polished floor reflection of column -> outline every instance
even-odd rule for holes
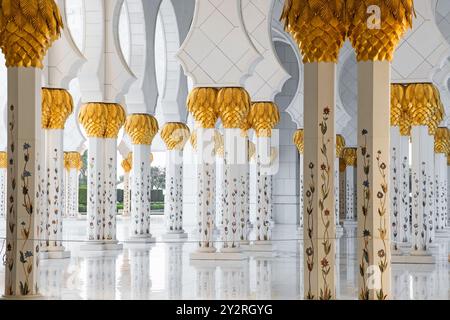
[[[183,298],[183,249],[184,243],[174,243],[166,243],[166,259],[167,281],[167,298],[170,300],[179,300]]]
[[[151,291],[152,283],[150,277],[150,253],[151,247],[147,245],[143,245],[142,247],[132,245],[128,248],[129,252],[130,265],[131,277],[131,300],[145,300],[149,298]]]
[[[103,253],[93,253],[84,257],[85,269],[86,274],[85,277],[86,280],[84,294],[86,300],[116,300],[116,262],[118,254],[113,251],[106,251]]]
[[[199,260],[192,260],[190,264],[194,267],[196,274],[196,292],[195,297],[199,300],[212,300],[216,299],[216,278],[217,264],[215,261]]]
[[[39,276],[39,285],[42,295],[49,299],[60,299],[67,287],[66,283],[67,281],[66,274],[69,264],[69,260],[65,259],[53,259],[51,260],[43,260],[40,265]]]

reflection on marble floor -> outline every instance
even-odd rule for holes
[[[88,253],[79,251],[79,246],[85,238],[85,221],[66,221],[64,227],[65,231],[66,247],[73,252],[70,260],[41,260],[40,269],[40,289],[45,298],[54,299],[256,299],[303,299],[303,264],[301,252],[303,245],[295,226],[275,226],[274,235],[276,242],[276,253],[274,257],[267,257],[251,254],[248,260],[239,262],[194,262],[189,260],[189,255],[196,247],[195,239],[190,239],[184,243],[167,243],[159,242],[144,246],[126,244],[121,252]],[[436,265],[392,265],[392,286],[394,299],[450,299],[450,285],[449,280],[450,264],[447,260],[450,240],[441,240],[438,244],[438,257]],[[338,242],[337,291],[337,299],[357,299],[357,269],[355,229],[345,229],[345,233]],[[156,216],[152,221],[152,230],[159,240],[163,230],[163,220]],[[125,239],[128,232],[127,220],[118,220],[118,239]],[[0,229],[0,248],[4,255],[4,222]],[[4,266],[0,265],[0,292],[4,291]]]

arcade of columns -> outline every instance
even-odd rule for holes
[[[302,51],[305,67],[304,127],[295,133],[294,142],[300,153],[300,224],[303,229],[304,293],[306,299],[334,299],[336,295],[336,241],[340,225],[357,225],[358,261],[360,270],[359,299],[390,299],[391,264],[396,262],[433,263],[432,249],[436,237],[448,236],[448,166],[450,162],[450,132],[439,126],[445,115],[438,91],[431,83],[390,84],[390,66],[395,48],[406,30],[412,26],[413,0],[407,0],[397,7],[392,7],[389,1],[371,1],[381,8],[383,22],[379,28],[371,29],[366,24],[366,1],[325,1],[316,7],[307,0],[297,1],[287,0],[281,18]],[[87,241],[80,249],[105,251],[123,249],[116,236],[117,138],[122,127],[132,142],[132,153],[122,163],[125,173],[124,216],[129,216],[130,232],[128,241],[142,243],[156,241],[151,233],[150,217],[151,145],[158,131],[167,147],[166,196],[165,201],[166,239],[180,239],[188,236],[183,228],[183,150],[189,136],[196,152],[197,196],[196,203],[198,248],[191,255],[191,260],[246,260],[245,251],[272,252],[272,177],[276,172],[278,153],[275,129],[281,118],[274,99],[288,77],[276,58],[269,32],[256,40],[258,30],[243,24],[247,13],[243,9],[250,0],[229,0],[236,5],[214,9],[226,13],[233,25],[232,41],[239,41],[240,55],[228,48],[225,34],[210,31],[205,42],[220,49],[222,58],[232,65],[226,74],[205,61],[199,69],[199,64],[207,59],[197,50],[199,35],[208,31],[199,19],[207,8],[197,0],[191,31],[177,55],[186,73],[191,77],[194,87],[187,100],[187,108],[195,120],[195,129],[192,133],[183,122],[168,122],[160,129],[155,117],[147,113],[126,114],[122,99],[108,91],[101,96],[93,95],[86,98],[77,116],[88,137],[87,175],[88,181]],[[0,216],[6,216],[7,236],[5,297],[38,296],[37,273],[40,259],[57,259],[70,257],[62,244],[62,219],[78,217],[78,175],[82,165],[81,153],[63,151],[63,133],[66,120],[73,112],[73,101],[67,89],[41,85],[41,70],[47,50],[59,37],[64,24],[54,0],[45,0],[49,7],[36,9],[37,22],[21,7],[0,7],[0,43],[8,69],[8,150],[0,154]],[[336,66],[340,49],[347,37],[355,48],[358,62],[358,147],[346,147],[344,138],[335,132],[335,104]],[[251,182],[256,184],[255,239],[249,237],[251,227],[249,199]],[[272,1],[263,1],[261,9],[268,25]],[[256,167],[256,181],[250,181],[249,163],[253,156]],[[376,288],[369,286],[369,275],[375,272],[381,281]],[[198,276],[207,282],[214,274],[206,267]],[[215,226],[220,226],[220,242],[214,239]],[[263,90],[257,84],[260,79],[266,81],[267,89]],[[250,129],[255,133],[255,146],[250,140]],[[213,22],[218,25],[231,22],[218,19]],[[216,190],[216,178],[220,176],[220,190]],[[112,63],[112,58],[105,53],[106,62]],[[106,73],[105,83],[113,82]]]

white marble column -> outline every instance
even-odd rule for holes
[[[170,150],[166,152],[166,185],[165,208],[166,230],[166,234],[168,237],[173,236],[180,238],[186,238],[187,234],[183,228],[183,163],[182,165],[183,154],[182,150]]]
[[[105,182],[104,187],[104,222],[103,220],[104,228],[104,239],[107,241],[116,241],[116,229],[117,207],[117,137],[105,138],[104,160],[106,161],[104,168],[104,176]]]
[[[123,246],[119,244],[116,238],[117,194],[117,137],[120,129],[125,122],[125,112],[121,105],[113,103],[101,103],[88,103],[82,106],[78,117],[85,130],[88,137],[88,202],[87,215],[88,241],[79,248],[82,250],[88,251],[95,250],[120,250]]]
[[[450,131],[446,127],[436,129],[435,138],[435,177],[436,199],[435,203],[436,209],[436,218],[435,220],[437,237],[448,236],[447,219],[448,221],[448,187],[447,164],[447,157],[450,151]]]
[[[224,169],[224,161],[223,144],[216,155],[216,194],[215,201],[216,207],[215,226],[215,230],[217,230],[219,235],[223,227],[223,216],[224,212],[223,201],[222,202],[223,196],[224,185],[223,187],[224,179],[223,180]]]
[[[63,218],[64,206],[64,129],[66,120],[73,111],[73,101],[71,96],[67,90],[61,89],[42,88],[42,117],[41,122],[45,141],[44,143],[45,147],[44,162],[42,175],[44,184],[43,188],[45,196],[45,200],[40,208],[41,213],[40,234],[41,241],[40,254],[43,259],[62,258],[66,258],[70,257],[70,253],[65,251],[62,241]]]
[[[299,174],[298,178],[299,180],[299,213],[298,222],[299,230],[302,234],[303,230],[304,202],[303,203],[304,193],[304,170],[303,166],[304,166],[303,160],[304,156],[303,157],[304,149],[304,133],[303,129],[298,129],[294,134],[293,138],[294,146],[295,144],[299,153],[299,168],[298,166]]]
[[[125,172],[124,175],[124,183],[123,181],[124,189],[123,197],[124,199],[124,205],[122,217],[130,217],[131,213],[131,193],[130,182],[131,178],[130,176],[130,172]]]
[[[357,207],[356,200],[357,202],[356,191],[356,168],[353,166],[346,165],[345,181],[346,195],[345,199],[346,205],[346,210],[345,215],[347,221],[356,222],[356,217]]]
[[[41,71],[33,68],[22,68],[10,67],[8,71],[8,147],[7,151],[8,157],[7,188],[7,224],[6,243],[5,270],[5,297],[25,297],[39,295],[37,283],[38,273],[38,216],[35,209],[38,202],[36,195],[39,189],[39,182],[37,178],[37,164],[40,146],[45,141],[40,141],[40,135],[41,115],[39,111],[41,104]]]
[[[267,166],[270,161],[270,152],[271,146],[270,141],[270,137],[258,137],[256,145],[257,154],[256,155],[256,175],[257,179],[256,198],[257,205],[256,224],[256,241],[265,241],[269,244],[272,238],[270,221],[271,215],[271,201],[270,197],[271,193],[271,186],[270,182],[271,178],[267,171]]]
[[[447,155],[442,153],[436,153],[435,162],[435,174],[436,196],[436,232],[446,232],[446,224],[448,213],[448,207],[447,203],[448,199],[448,193],[447,186],[448,182],[447,171]]]
[[[240,166],[239,191],[239,199],[241,206],[241,212],[239,220],[240,228],[239,227],[240,232],[239,236],[241,245],[247,245],[250,243],[249,238],[249,231],[250,199],[250,193],[249,178],[250,174],[249,161],[249,140],[248,136],[247,129],[241,133],[244,137],[244,148],[242,151],[245,158]]]
[[[131,225],[131,238],[133,241],[138,239],[152,242],[155,240],[152,236],[150,230],[150,216],[151,178],[150,155],[151,149],[150,145],[141,145],[135,144],[133,147],[132,168],[131,185],[131,217],[130,221]]]
[[[0,219],[2,220],[6,218],[6,204],[7,198],[6,200],[7,188],[7,153],[5,152],[0,152]]]
[[[65,218],[75,219],[79,217],[79,179],[80,167],[76,165],[71,165],[70,161],[66,162],[65,171]],[[65,157],[70,157],[71,155],[80,157],[81,161],[81,154],[77,153],[66,153]]]
[[[401,180],[401,173],[400,136],[400,130],[398,126],[391,126],[390,130],[391,144],[391,149],[390,153],[391,157],[390,182],[391,218],[392,246],[392,250],[393,254],[398,253],[399,251],[399,246],[402,223],[400,214],[401,194],[402,189]]]
[[[430,256],[429,246],[431,242],[431,229],[434,225],[430,206],[431,190],[430,180],[434,175],[433,171],[434,163],[434,159],[431,167],[429,156],[430,152],[434,156],[434,143],[433,136],[429,135],[428,126],[413,126],[411,131],[412,145],[412,235],[412,250],[411,254],[416,255],[425,255]]]
[[[241,203],[242,179],[241,173],[243,164],[247,161],[242,158],[247,156],[246,151],[242,155],[242,150],[246,149],[245,140],[242,136],[240,128],[226,128],[224,131],[224,163],[223,192],[222,203],[224,210],[223,222],[221,238],[222,242],[221,253],[237,253],[241,251],[240,247],[241,243],[241,218],[243,218],[243,204]]]
[[[131,189],[130,185],[131,181],[132,159],[132,152],[129,152],[126,158],[123,159],[121,163],[122,168],[124,172],[123,191],[123,200],[124,204],[122,217],[124,217],[129,218],[131,213]]]
[[[166,178],[165,209],[164,209],[166,228],[166,232],[163,238],[170,239],[174,239],[187,238],[187,234],[183,228],[183,150],[190,136],[190,132],[188,126],[183,123],[177,122],[169,122],[164,125],[161,132],[161,136],[167,147],[166,156]]]
[[[410,162],[410,136],[401,135],[400,140],[400,146],[398,154],[400,158],[400,164],[398,176],[400,180],[399,181],[400,195],[401,199],[399,211],[400,217],[401,228],[400,229],[400,245],[410,247],[411,239],[411,210],[410,187],[411,187],[410,180],[411,173]]]

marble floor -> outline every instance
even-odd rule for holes
[[[303,299],[303,263],[302,259],[303,241],[295,226],[281,225],[274,226],[274,235],[276,250],[273,256],[250,254],[248,260],[241,262],[191,262],[188,255],[196,248],[195,239],[190,238],[182,243],[169,243],[161,240],[164,225],[162,216],[153,216],[152,221],[152,230],[157,239],[155,244],[139,247],[125,242],[123,251],[89,254],[78,249],[85,238],[85,221],[79,220],[65,221],[64,226],[65,247],[72,252],[71,258],[63,260],[41,260],[39,284],[44,298],[55,299],[234,299]],[[392,289],[394,299],[433,299],[448,300],[450,296],[450,265],[448,258],[450,238],[438,240],[435,249],[436,265],[392,265]],[[355,229],[350,227],[345,229],[344,235],[339,239],[337,250],[338,262],[336,270],[337,278],[337,299],[357,299],[357,278],[359,271],[357,267]],[[128,219],[118,219],[118,240],[126,240],[128,232]],[[0,229],[0,248],[2,258],[4,254],[5,225],[2,221]],[[0,264],[0,292],[4,292],[4,266]]]

